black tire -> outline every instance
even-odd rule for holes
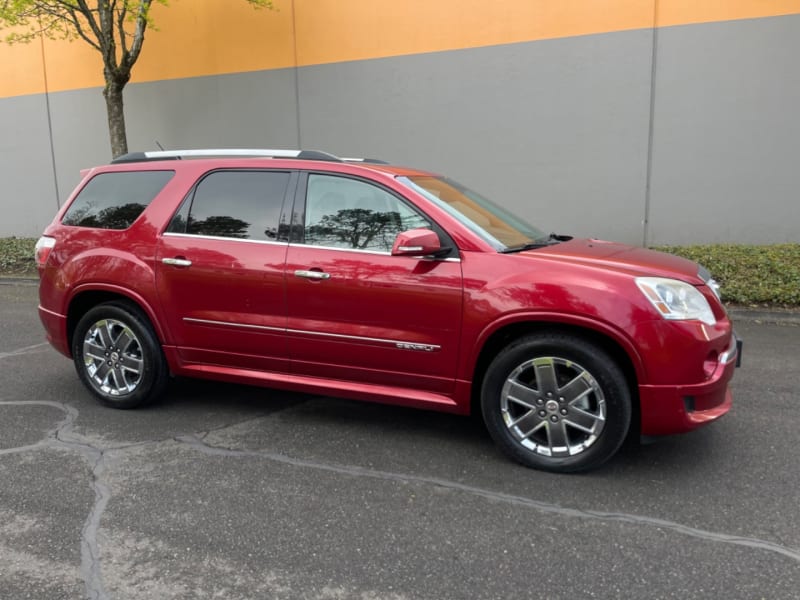
[[[74,332],[72,347],[73,359],[79,377],[83,383],[104,405],[121,409],[134,408],[156,400],[165,390],[168,380],[168,367],[159,342],[146,316],[136,306],[123,302],[108,302],[90,309],[79,321]]]
[[[528,467],[555,472],[576,472],[596,468],[615,454],[626,437],[631,422],[631,394],[624,374],[609,354],[601,347],[577,336],[555,332],[526,336],[516,340],[500,352],[488,367],[481,391],[481,405],[484,421],[491,436],[505,454]]]

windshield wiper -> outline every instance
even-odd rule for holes
[[[551,232],[548,237],[530,241],[524,244],[506,248],[500,252],[503,253],[512,253],[544,247],[560,243],[560,242],[572,239],[572,236],[560,235]]]

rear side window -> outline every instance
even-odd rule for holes
[[[108,229],[126,229],[133,223],[173,176],[175,171],[133,171],[123,172],[101,173],[91,179],[73,202],[62,219],[62,223],[67,225]]]
[[[191,202],[185,202],[168,227],[167,232],[194,235],[265,241],[279,241],[283,236],[279,236],[280,219],[285,195],[290,176],[288,172],[230,170],[212,172],[198,183],[191,198]],[[283,228],[288,231],[288,225]]]

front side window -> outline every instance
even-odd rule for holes
[[[374,185],[361,181],[343,177],[315,174],[310,174],[308,178],[304,226],[304,240],[306,244],[337,248],[390,252],[397,234],[410,229],[431,227],[431,222],[391,193]]]
[[[285,237],[279,233],[282,208],[289,179],[289,172],[253,171],[232,171],[213,171],[198,183],[191,197],[171,221],[167,231],[173,233],[265,241],[277,241]]]
[[[174,175],[174,171],[127,171],[102,173],[95,176],[82,189],[62,218],[62,223],[66,225],[120,230],[128,228],[134,222]]]
[[[507,252],[554,243],[558,240],[548,236],[538,229],[477,193],[450,179],[431,175],[418,175],[420,176],[399,177],[398,181],[423,195],[455,217],[465,225],[499,250]]]

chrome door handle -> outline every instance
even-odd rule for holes
[[[296,270],[294,273],[295,276],[310,279],[321,280],[325,280],[330,278],[330,274],[321,271],[305,270]]]
[[[192,265],[192,261],[186,259],[178,258],[163,258],[161,263],[168,265],[182,267],[188,267]]]

